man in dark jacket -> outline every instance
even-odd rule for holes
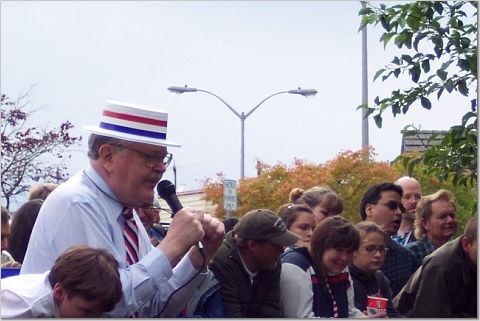
[[[364,195],[361,202],[360,209],[360,213],[363,220],[370,221],[377,224],[384,230],[387,235],[392,236],[397,232],[401,222],[403,206],[401,202],[403,191],[400,186],[390,183],[381,183],[370,187]],[[382,271],[389,280],[393,297],[397,294],[407,282],[412,274],[414,273],[420,264],[416,259],[412,252],[397,243],[390,238],[387,245],[389,249],[386,255],[385,260],[380,270]]]
[[[413,309],[408,315],[415,318],[423,317],[430,318],[477,318],[477,217],[472,217],[466,225],[464,235],[456,239],[445,244],[424,259],[418,281],[418,290],[413,287],[416,291],[416,297]],[[401,296],[406,289],[402,289]]]
[[[294,244],[298,241],[298,237],[287,230],[285,224],[279,216],[269,210],[253,210],[243,216],[233,230],[227,234],[223,243],[214,256],[211,269],[215,276],[221,283],[221,293],[224,305],[225,317],[282,317],[282,310],[280,306],[280,277],[281,265],[279,258],[285,247]]]

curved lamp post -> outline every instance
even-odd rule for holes
[[[214,93],[206,90],[195,88],[189,87],[185,85],[184,87],[178,86],[172,86],[167,88],[170,92],[178,94],[194,92],[203,92],[212,95],[218,99],[227,107],[240,119],[241,123],[241,147],[240,174],[243,179],[244,175],[244,144],[244,128],[245,120],[257,109],[267,100],[274,96],[282,94],[294,94],[301,95],[305,97],[315,96],[317,93],[317,89],[302,89],[299,87],[298,89],[283,91],[278,92],[270,95],[265,98],[252,109],[246,113],[237,111],[231,106],[223,99]]]

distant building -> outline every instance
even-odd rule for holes
[[[181,203],[185,207],[191,207],[199,209],[203,209],[206,213],[210,214],[214,214],[216,207],[212,202],[208,201],[208,202],[204,200],[204,192],[200,189],[195,190],[181,192],[178,192],[177,195]],[[162,210],[160,213],[160,219],[161,223],[169,223],[171,220],[171,214],[167,212]],[[169,209],[168,205],[162,198],[159,199],[161,208],[165,208]]]
[[[442,140],[447,131],[443,130],[401,130],[402,136],[401,154],[408,152],[417,151],[423,151],[435,145],[439,144]]]

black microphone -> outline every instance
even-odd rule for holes
[[[177,195],[176,194],[176,190],[175,185],[171,182],[167,180],[163,180],[158,183],[157,188],[157,192],[160,197],[165,200],[172,211],[172,213],[171,217],[173,218],[175,214],[176,213],[182,209],[183,207],[179,200]]]
[[[183,207],[178,198],[176,194],[176,190],[175,185],[171,182],[167,180],[163,180],[158,183],[157,188],[157,192],[160,197],[165,200],[172,211],[171,218],[173,218],[175,214],[183,208]],[[204,257],[203,250],[203,246],[201,242],[198,242],[197,246],[198,246],[200,252]]]

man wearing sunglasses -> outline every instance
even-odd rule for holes
[[[402,214],[405,210],[402,204],[402,198],[403,192],[401,187],[392,183],[381,183],[370,187],[364,195],[361,202],[360,209],[361,219],[373,222],[379,225],[390,236],[396,234],[401,223],[402,218]],[[388,246],[389,250],[386,255],[386,257],[381,269],[390,281],[393,297],[398,293],[418,267],[420,263],[416,259],[412,253],[391,239],[389,239]]]

